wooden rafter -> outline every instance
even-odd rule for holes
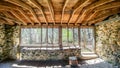
[[[55,18],[54,13],[53,6],[50,0],[47,0],[49,10],[51,14],[51,17],[53,21],[53,22],[55,26],[55,20],[54,16]]]
[[[0,23],[5,24],[6,24],[5,20],[4,20],[0,18]]]
[[[17,20],[15,21],[19,21],[19,20],[12,16],[6,11],[5,13],[5,11],[3,12],[4,14],[5,15],[10,18]]]
[[[101,21],[108,17],[109,16],[105,16],[100,18],[99,18],[89,22],[89,25],[92,25],[93,24]]]
[[[99,8],[94,9],[95,13],[96,12],[108,9],[113,8],[120,7],[120,1],[118,2],[119,1],[115,1],[110,3],[97,7]]]
[[[85,4],[83,6],[81,11],[83,10],[84,7],[88,6],[90,4],[96,0],[89,0],[85,2]],[[79,22],[81,15],[80,13],[76,21],[75,21],[75,25],[77,25],[78,22]],[[81,12],[81,13],[83,13]]]
[[[85,12],[84,11],[80,18],[80,21],[79,22],[83,24],[84,25],[88,24],[87,23],[87,21],[86,23],[82,23],[86,18],[86,21],[90,20],[88,19],[87,19],[91,14],[92,16],[92,10],[93,10],[98,7],[105,4],[113,1],[114,0],[100,0],[94,3],[89,6],[87,6]]]
[[[62,10],[61,22],[62,25],[62,21],[64,16],[64,12],[66,7],[69,0],[66,0]]]
[[[114,0],[101,0],[99,1],[98,1],[92,4],[91,5],[86,7],[84,12],[82,14],[78,19],[76,23],[75,24],[79,23],[77,22],[82,23],[83,20],[87,18],[84,17],[88,16],[87,17],[89,16],[87,15],[91,13],[93,9],[105,4],[110,2]]]
[[[6,25],[7,24],[14,25],[16,23],[20,25],[22,25],[21,24],[34,26],[37,25],[41,26],[42,25],[49,25],[54,24],[54,26],[59,25],[69,26],[73,25],[75,26],[82,25],[84,26],[94,24],[100,21],[105,20],[103,19],[114,13],[119,13],[120,5],[120,1],[118,0],[74,0],[76,1],[68,0],[58,0],[60,1],[54,0],[25,0],[27,1],[21,0],[0,0],[0,18],[4,20]],[[21,18],[22,17],[24,18]]]
[[[10,18],[7,14],[7,17],[6,17],[2,15],[0,15],[0,18],[7,19],[9,19],[15,22],[16,24],[17,22],[20,26],[21,21],[15,19],[11,17]]]
[[[98,10],[94,12],[88,19],[89,20],[90,20],[95,17],[98,13],[107,9],[115,8],[116,6],[116,8],[119,7],[120,7],[120,2],[114,2],[116,3],[112,2],[112,5],[108,4],[105,6],[107,7],[103,6],[104,7],[100,6],[103,8],[99,9],[96,9]]]
[[[111,11],[110,11],[106,13],[105,13],[100,16],[96,18],[91,21],[89,21],[89,25],[94,24],[99,21],[101,21],[105,19],[105,18],[109,16],[120,12],[120,10],[113,10]]]
[[[40,20],[39,22],[38,18],[36,14],[31,7],[19,0],[4,0],[6,1],[19,6],[23,8],[28,9],[31,13],[36,21],[40,24]]]
[[[21,18],[14,10],[10,10],[11,13],[22,22],[23,22],[24,25],[27,25],[27,23],[22,19]]]
[[[47,24],[48,24],[47,19],[43,11],[41,6],[34,0],[29,0],[30,2],[31,3],[35,6],[41,11],[42,15],[43,16],[46,23]]]
[[[86,1],[77,7],[73,12],[68,22],[68,26],[72,20],[75,13],[79,10],[81,12],[79,12],[80,14],[83,9],[85,5],[86,7],[86,4],[89,4],[90,0],[88,0]],[[91,1],[92,1],[93,0],[91,0]]]
[[[10,25],[14,25],[13,21],[9,19],[5,18],[5,19]],[[7,16],[3,11],[2,13],[7,17]]]
[[[23,10],[24,9],[19,8],[18,11],[30,22],[33,26],[34,24],[31,19],[27,16]]]

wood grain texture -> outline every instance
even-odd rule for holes
[[[112,11],[110,10],[116,9],[120,9],[120,1],[118,0],[1,0],[0,3],[0,12],[6,11],[5,12],[12,10],[17,12],[14,12],[16,13],[11,12],[15,17],[15,19],[22,22],[23,24],[20,25],[29,25],[26,23],[28,23],[34,26],[36,23],[37,25],[46,24],[46,25],[51,24],[55,25],[57,24],[61,25],[65,24],[70,25],[72,24],[77,25],[89,25],[94,21],[95,22],[91,24],[96,24],[98,21],[95,20],[98,19],[100,21],[103,21],[105,16],[106,17],[107,17],[114,14],[120,13],[119,10]],[[10,23],[12,23],[10,20],[5,19]],[[10,15],[5,15],[6,17],[10,17],[11,19]],[[104,14],[105,12],[105,15],[103,16],[101,15],[100,17],[100,14]],[[110,11],[112,12],[107,12],[106,10]],[[22,15],[22,18],[17,18],[20,17],[21,17]],[[14,25],[15,22],[13,22],[13,25]],[[2,14],[1,12],[0,14]]]

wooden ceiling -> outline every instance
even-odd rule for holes
[[[2,23],[12,25],[16,24],[23,25],[43,25],[41,24],[50,25],[48,24],[58,25],[56,24],[61,25],[93,25],[103,20],[109,16],[115,14],[120,13],[120,0],[0,0],[0,23]]]

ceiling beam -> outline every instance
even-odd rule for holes
[[[113,1],[115,2],[108,3],[104,5],[99,6],[99,7],[94,9],[93,11],[97,12],[100,11],[112,8],[120,7],[120,1]]]
[[[10,19],[5,18],[5,19],[10,25],[14,25],[13,21]],[[5,15],[5,17],[7,17],[7,13],[6,15],[4,12],[1,13]]]
[[[28,17],[28,14],[27,16],[22,8],[18,8],[20,9],[16,9],[29,21],[32,25],[34,25],[33,21]]]
[[[22,19],[21,18],[17,13],[16,11],[12,10],[9,11],[17,18],[25,25],[27,25],[27,23]]]
[[[19,20],[11,15],[6,11],[3,11],[3,12],[7,17],[17,20],[15,21],[19,21]]]
[[[61,21],[61,26],[62,24],[63,19],[64,15],[64,12],[69,0],[66,0],[62,10]]]
[[[102,21],[103,20],[109,16],[115,14],[120,13],[120,9],[116,9],[118,10],[113,10],[106,13],[102,14],[98,17],[88,22],[89,25],[94,24],[99,21]],[[100,19],[101,20],[99,20],[99,19]]]
[[[39,9],[42,14],[43,17],[46,23],[47,24],[48,24],[47,19],[44,13],[40,4],[38,4],[38,2],[34,0],[29,0],[30,4],[31,3]]]
[[[55,26],[55,17],[54,13],[53,6],[51,2],[51,0],[47,0],[49,10],[51,14],[51,17],[52,19]]]
[[[34,18],[37,22],[38,24],[39,22],[39,26],[41,24],[36,14],[31,7],[19,0],[3,0],[9,2],[13,4],[17,5],[30,11]]]
[[[16,23],[18,23],[20,25],[22,22],[13,18],[7,17],[9,16],[6,17],[2,15],[0,15],[0,18],[7,19],[9,19],[15,22]]]
[[[96,0],[87,0],[83,6],[81,11],[81,13],[84,13],[82,11],[86,11],[84,10],[82,9],[84,8],[94,2]],[[78,15],[76,22],[75,20],[75,25],[77,25],[77,24],[80,20],[81,14],[79,14],[79,17]]]
[[[7,24],[6,21],[1,18],[0,19],[0,23],[5,24]]]
[[[80,14],[84,7],[92,1],[95,1],[93,0],[87,0],[85,1],[76,8],[72,13],[68,22],[68,26],[73,19],[74,14],[79,10],[79,14]]]
[[[120,2],[112,2],[105,5],[103,5],[97,8],[94,10],[95,12],[88,18],[88,20],[92,19],[93,17],[95,17],[98,12],[101,12],[102,10],[111,9],[111,8],[117,8],[117,7],[120,7]],[[95,10],[96,10],[96,11]]]
[[[101,21],[108,17],[109,16],[106,16],[99,18],[89,22],[88,25],[91,25]]]
[[[86,17],[90,17],[87,15],[91,15],[92,11],[93,10],[98,7],[105,4],[113,1],[114,0],[101,0],[97,1],[94,3],[86,7],[85,6],[85,10],[79,18],[77,22],[76,21],[76,25],[78,22],[81,23],[85,20],[86,20]]]

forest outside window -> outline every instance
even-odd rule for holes
[[[94,31],[93,28],[86,28],[70,27],[65,27],[61,29],[59,29],[61,27],[41,27],[39,28],[21,28],[21,46],[39,46],[41,48],[45,48],[60,49],[60,47],[61,45],[63,49],[76,48],[82,48],[82,50],[83,52],[88,51],[92,52],[94,49],[94,34],[93,36]],[[59,30],[63,31],[61,32],[59,32]],[[62,45],[59,44],[62,43]],[[59,40],[61,39],[62,41]]]

